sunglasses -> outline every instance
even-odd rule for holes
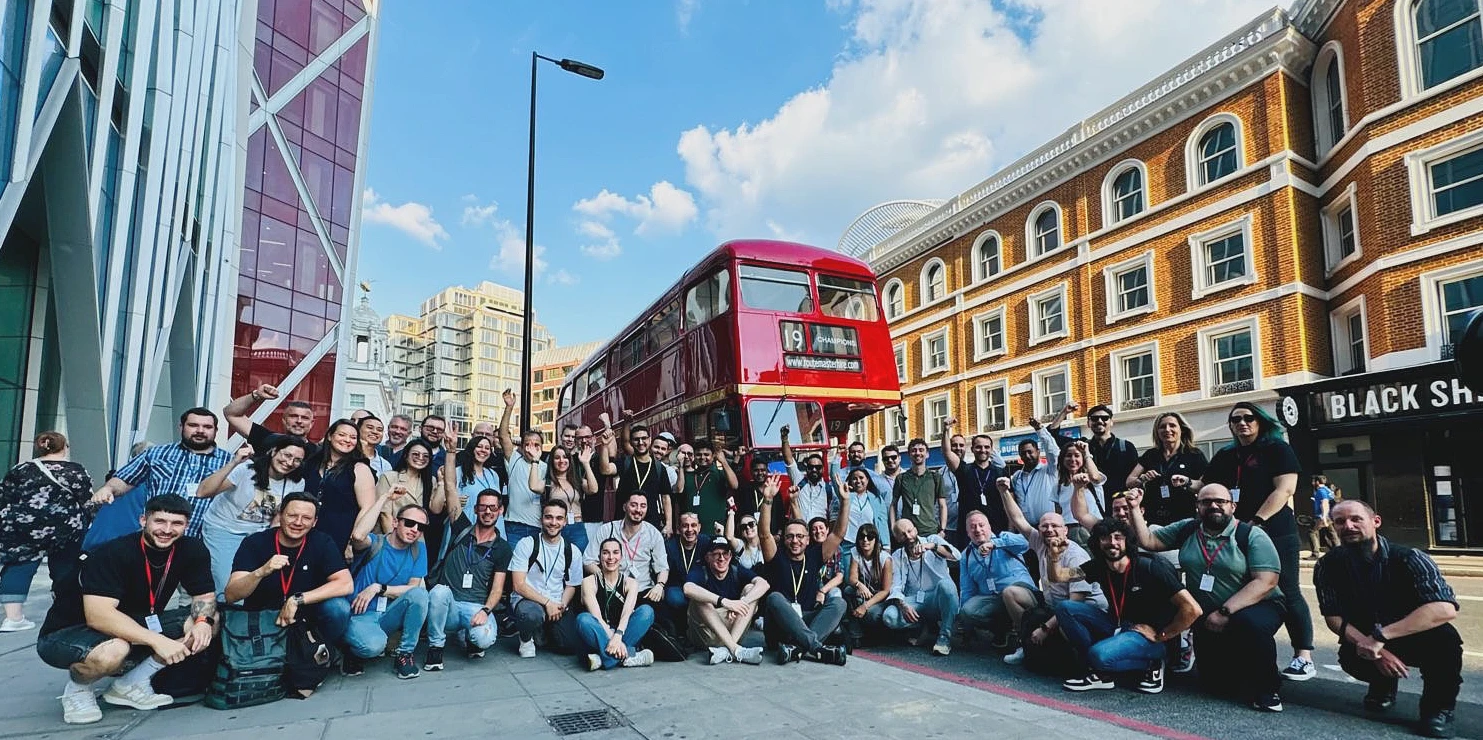
[[[899,460],[899,455],[891,455],[889,456],[884,456],[883,459],[887,461],[894,461]]]
[[[1110,416],[1097,415],[1088,417],[1090,422],[1102,422],[1104,423],[1110,420]]]
[[[1229,423],[1234,424],[1242,423],[1245,424],[1249,424],[1254,423],[1257,419],[1256,415],[1248,414],[1243,415],[1234,415],[1229,418]]]
[[[420,532],[426,531],[428,524],[423,522],[420,522],[406,518],[400,518],[399,522],[402,526],[416,530]]]
[[[1207,507],[1222,506],[1232,503],[1231,499],[1208,499],[1204,500],[1197,501],[1198,505]]]
[[[474,507],[475,511],[494,511],[499,509],[499,505],[487,504],[482,505],[477,505]]]
[[[747,528],[756,527],[756,521],[745,521],[741,523],[742,528]]]
[[[865,541],[874,541],[878,539],[875,535],[862,534],[858,536],[858,540]]]

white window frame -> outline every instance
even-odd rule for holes
[[[1102,186],[1102,207],[1104,227],[1110,227],[1116,224],[1134,220],[1146,213],[1151,205],[1149,195],[1149,181],[1146,164],[1139,159],[1126,159],[1109,169]],[[1117,218],[1116,197],[1113,184],[1129,169],[1136,169],[1140,172],[1143,208],[1137,213],[1124,219]]]
[[[1253,242],[1253,217],[1249,212],[1234,221],[1209,230],[1192,235],[1188,239],[1191,251],[1192,279],[1192,299],[1197,300],[1214,293],[1256,283],[1258,279]],[[1205,244],[1225,238],[1237,233],[1242,234],[1246,274],[1241,277],[1214,284],[1206,284],[1207,266],[1205,255]]]
[[[909,362],[907,354],[906,343],[897,343],[893,345],[893,353],[898,359],[896,367],[897,367],[899,382],[903,384],[907,382],[909,374]]]
[[[1244,126],[1240,117],[1228,112],[1221,112],[1208,117],[1195,128],[1186,143],[1186,162],[1187,188],[1191,192],[1216,185],[1240,174],[1246,166]],[[1199,158],[1199,143],[1205,134],[1222,123],[1232,123],[1234,128],[1237,164],[1232,173],[1208,182],[1203,181]]]
[[[942,422],[953,416],[951,393],[944,392],[923,398],[923,439],[928,440],[930,450],[934,443],[941,440],[944,426]],[[932,405],[939,402],[944,405],[944,414],[940,419],[933,416]]]
[[[1361,235],[1356,193],[1358,187],[1352,181],[1345,190],[1333,201],[1322,209],[1321,215],[1326,271],[1326,275],[1331,275],[1359,258],[1362,253]],[[1353,227],[1354,252],[1346,256],[1341,256],[1341,226],[1340,215],[1346,208],[1350,211]]]
[[[1338,307],[1330,313],[1331,334],[1335,374],[1343,375],[1368,371],[1370,364],[1370,346],[1368,334],[1368,320],[1365,297],[1361,295]],[[1349,331],[1349,319],[1356,314],[1360,316],[1362,328],[1360,339],[1365,350],[1365,367],[1361,368],[1354,367],[1350,361],[1352,347],[1354,338]]]
[[[1032,261],[1059,251],[1068,245],[1063,212],[1057,201],[1046,201],[1037,205],[1030,213],[1025,225],[1026,241],[1026,261]],[[1053,210],[1056,215],[1057,228],[1056,232],[1058,244],[1054,248],[1039,252],[1039,242],[1036,231],[1036,223],[1040,216],[1048,210]]]
[[[1468,263],[1424,273],[1420,277],[1423,317],[1425,329],[1427,354],[1430,359],[1444,359],[1443,349],[1451,344],[1445,320],[1445,306],[1442,296],[1442,289],[1445,284],[1483,274],[1483,261],[1476,260]]]
[[[973,333],[974,361],[980,361],[1007,353],[1007,310],[1003,304],[991,310],[974,316],[972,321]],[[983,341],[984,337],[983,328],[988,321],[995,318],[999,318],[1002,336],[1001,347],[995,350],[990,350],[985,347]]]
[[[923,334],[920,339],[921,359],[921,371],[920,376],[924,378],[935,374],[948,372],[952,363],[951,350],[951,339],[947,326],[935,331]],[[930,366],[932,354],[929,348],[930,342],[940,337],[944,343],[943,362],[941,366]]]
[[[1009,414],[1010,394],[1007,380],[998,380],[979,384],[975,389],[977,405],[977,415],[974,428],[976,434],[995,434],[1003,431],[1009,427]],[[988,428],[986,411],[990,405],[987,401],[987,394],[996,388],[1003,391],[1004,403],[1002,407],[1001,424],[997,429]]]
[[[1062,282],[1046,290],[1031,294],[1027,301],[1027,313],[1030,321],[1029,346],[1034,346],[1038,344],[1069,336],[1069,327],[1071,319],[1070,307],[1067,301],[1067,283]],[[1041,334],[1039,309],[1041,303],[1049,299],[1059,297],[1061,304],[1061,331]]]
[[[885,409],[883,437],[887,444],[905,445],[908,435],[905,428],[906,422],[906,415],[902,407],[893,407]]]
[[[1106,309],[1105,322],[1110,325],[1120,320],[1157,311],[1157,301],[1154,278],[1154,252],[1149,250],[1130,259],[1111,265],[1104,269],[1104,288],[1106,296]],[[1120,309],[1118,276],[1139,268],[1145,269],[1147,278],[1148,303],[1143,306],[1124,311]]]
[[[1031,376],[1033,409],[1037,417],[1044,417],[1055,413],[1059,408],[1047,408],[1044,397],[1041,392],[1042,382],[1045,378],[1058,374],[1065,374],[1065,391],[1068,402],[1076,398],[1072,384],[1071,364],[1067,362],[1033,371]]]
[[[1109,352],[1110,367],[1112,383],[1113,408],[1118,412],[1136,410],[1123,405],[1130,400],[1125,389],[1126,378],[1123,365],[1123,359],[1144,354],[1152,354],[1153,395],[1149,404],[1135,408],[1152,408],[1160,405],[1162,396],[1159,344],[1157,340],[1148,342]]]
[[[1200,391],[1203,398],[1221,398],[1251,391],[1242,391],[1238,393],[1217,395],[1213,393],[1215,376],[1214,367],[1215,360],[1214,343],[1215,339],[1243,330],[1251,333],[1252,341],[1253,391],[1260,390],[1264,387],[1262,359],[1262,338],[1259,318],[1254,315],[1204,328],[1197,331],[1200,380]]]
[[[1412,214],[1411,236],[1420,236],[1436,228],[1468,219],[1483,214],[1483,204],[1473,206],[1445,215],[1437,215],[1435,208],[1432,193],[1430,168],[1439,163],[1470,152],[1483,146],[1483,127],[1469,133],[1426,149],[1405,154],[1405,159],[1410,181]]]
[[[1419,39],[1414,21],[1414,2],[1410,0],[1397,0],[1393,5],[1393,20],[1401,98],[1401,102],[1407,102],[1428,93],[1438,93],[1462,85],[1483,75],[1482,66],[1427,89],[1422,80],[1422,69],[1419,59]]]
[[[904,284],[899,278],[891,278],[885,285],[882,295],[883,311],[888,321],[901,318],[908,313],[905,301],[905,289]],[[897,291],[901,298],[901,311],[892,311],[890,297],[893,290]]]
[[[921,306],[929,306],[947,300],[951,292],[950,277],[946,263],[941,258],[932,258],[925,263],[921,269],[919,282]],[[931,287],[928,278],[929,273],[934,266],[942,270],[942,295],[933,299],[930,294]]]
[[[1342,46],[1339,41],[1333,40],[1324,45],[1316,56],[1313,66],[1314,73],[1309,88],[1312,92],[1313,108],[1312,114],[1315,125],[1315,150],[1321,156],[1325,155],[1343,139],[1350,127],[1350,119],[1343,59]],[[1331,70],[1337,71],[1339,83],[1339,101],[1342,129],[1338,131],[1329,131],[1329,109],[1333,101],[1328,98],[1327,77]]]
[[[978,283],[986,280],[1004,271],[1004,252],[1003,247],[1004,241],[1001,235],[995,230],[987,230],[978,236],[974,241],[970,254],[973,282]],[[998,270],[991,274],[985,274],[982,267],[981,251],[990,239],[993,239],[996,246]]]

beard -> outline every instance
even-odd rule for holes
[[[216,446],[213,439],[208,438],[198,441],[192,437],[181,437],[181,444],[188,449],[194,451],[203,451],[211,449]]]
[[[1208,529],[1214,531],[1224,530],[1229,524],[1231,517],[1223,512],[1217,511],[1206,513],[1201,519],[1202,524]]]

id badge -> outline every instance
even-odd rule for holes
[[[1231,498],[1232,503],[1239,503],[1240,497],[1241,492],[1239,487],[1231,487],[1229,491]]]
[[[161,621],[159,615],[151,613],[146,616],[145,621],[146,627],[151,631],[158,634],[162,634],[163,630]]]
[[[699,507],[701,504],[701,498],[698,493],[692,497],[692,507]]]
[[[387,597],[383,596],[377,596],[375,602],[375,611],[379,613],[387,611]]]
[[[980,495],[980,500],[981,506],[987,506],[987,501],[986,494],[982,493]]]
[[[790,603],[790,605],[797,615],[801,618],[803,617],[803,611],[801,606],[802,605],[795,601]]]
[[[473,587],[473,573],[463,573],[461,584],[461,588],[465,589],[469,589]]]
[[[1202,576],[1199,583],[1199,590],[1207,592],[1213,592],[1215,585],[1215,577],[1211,574],[1207,573]]]
[[[921,507],[919,502],[914,502],[912,506],[912,512],[913,516],[921,516]]]
[[[1114,636],[1116,636],[1120,634],[1124,631],[1122,627],[1119,627],[1114,630],[1113,635]]]
[[[1170,490],[1168,485],[1162,485],[1160,488],[1160,497],[1163,499],[1168,499],[1171,497]]]

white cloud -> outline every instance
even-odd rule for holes
[[[468,194],[461,199],[465,204],[460,223],[465,226],[482,226],[488,224],[496,215],[498,208],[497,203],[480,204],[476,195]]]
[[[560,285],[574,285],[581,281],[579,277],[572,274],[563,268],[558,268],[555,272],[551,273],[547,278],[548,283]]]
[[[461,223],[466,226],[487,230],[493,233],[495,249],[489,264],[490,269],[510,275],[523,275],[525,260],[525,233],[507,219],[499,215],[498,206],[496,202],[482,203],[475,195],[465,195],[462,199],[464,206]],[[534,248],[534,272],[538,277],[546,271],[548,264],[542,257],[546,250],[544,246],[537,244]]]
[[[833,247],[844,227],[868,207],[895,198],[952,197],[1269,9],[1272,0],[1013,0],[993,3],[974,0],[828,0],[830,9],[849,14],[850,39],[824,84],[795,94],[764,120],[727,127],[697,126],[681,134],[676,149],[685,167],[685,184],[699,196],[709,229],[724,237],[794,233],[819,246]],[[595,211],[633,203],[606,191],[583,203]]]
[[[698,0],[677,0],[676,5],[676,10],[677,22],[679,30],[682,35],[688,33],[689,25],[693,18],[698,7]]]
[[[395,206],[382,200],[372,189],[368,188],[362,193],[363,219],[369,223],[377,223],[389,226],[402,232],[425,245],[434,249],[441,249],[441,242],[450,239],[449,234],[433,216],[430,206],[411,201]]]
[[[574,211],[597,221],[605,222],[615,216],[622,216],[637,222],[633,233],[642,236],[664,233],[676,234],[682,232],[686,226],[698,217],[698,208],[693,194],[666,181],[659,181],[652,186],[648,194],[639,194],[631,200],[606,189],[601,190],[596,196],[578,201],[573,207]]]

